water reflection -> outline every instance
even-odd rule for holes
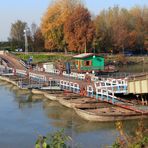
[[[109,129],[110,128],[114,128],[114,124],[113,122],[109,123],[99,123],[89,122],[84,120],[77,115],[74,111],[74,110],[67,108],[61,105],[57,102],[56,101],[50,102],[52,101],[45,101],[43,105],[46,115],[50,118],[55,120],[52,122],[53,126],[60,127],[60,128],[64,128],[68,127],[71,128],[72,123],[74,126],[74,130],[77,132],[87,132],[92,131],[97,129],[95,128],[100,129],[105,128]]]

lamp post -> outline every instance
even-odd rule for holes
[[[25,54],[28,54],[28,46],[27,33],[27,29],[24,29],[25,42]]]

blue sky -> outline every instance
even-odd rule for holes
[[[3,41],[7,39],[9,35],[10,31],[11,23],[13,23],[17,20],[19,19],[26,22],[30,25],[33,22],[37,23],[35,24],[40,24],[40,21],[42,16],[46,10],[51,1],[52,0],[1,0],[0,5],[0,17],[1,21],[0,26],[0,41]],[[121,7],[124,7],[128,9],[136,5],[141,6],[147,5],[148,7],[148,0],[84,0],[84,3],[86,6],[91,12],[91,13],[96,15],[97,14],[103,9],[107,9],[108,7],[112,7],[115,5],[117,5]]]

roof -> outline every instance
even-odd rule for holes
[[[77,55],[73,56],[73,58],[83,58],[88,57],[94,55],[94,53],[84,53]]]
[[[98,57],[102,57],[105,58],[103,56],[93,53],[84,53],[77,55],[73,56],[73,58],[77,58],[80,59],[92,56],[94,56],[94,55]]]

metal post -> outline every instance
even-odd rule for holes
[[[27,34],[27,30],[25,28],[24,32],[25,40],[25,54],[28,54],[28,45]]]

